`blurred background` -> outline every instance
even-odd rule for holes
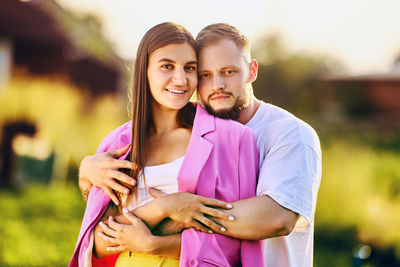
[[[400,83],[400,2],[395,0],[379,1],[365,0],[343,1],[291,0],[205,1],[190,3],[176,0],[136,3],[120,0],[0,0],[0,209],[2,213],[0,224],[0,266],[66,266],[72,254],[78,234],[85,205],[80,195],[77,183],[78,166],[83,156],[94,153],[102,138],[119,125],[129,119],[127,90],[130,68],[140,39],[149,28],[164,21],[172,21],[184,25],[195,35],[206,25],[218,22],[227,22],[241,29],[251,40],[253,57],[261,64],[255,87],[256,97],[285,108],[313,126],[320,136],[323,153],[323,176],[319,192],[315,222],[314,266],[400,266]]]

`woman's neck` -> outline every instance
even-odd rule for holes
[[[177,118],[179,110],[175,110],[166,108],[158,107],[153,106],[152,111],[152,117],[154,125],[153,124],[154,127],[151,132],[151,135],[161,135],[165,133],[169,132],[180,127],[178,123],[177,122]]]

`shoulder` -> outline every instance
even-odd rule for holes
[[[102,141],[99,146],[97,153],[105,152],[111,150],[119,148],[126,145],[130,143],[131,141],[132,130],[131,121],[128,122],[120,126],[107,135]]]
[[[256,135],[267,141],[272,145],[280,146],[288,144],[301,144],[309,147],[314,150],[318,154],[320,154],[320,144],[318,136],[315,130],[307,123],[286,110],[271,104],[262,103],[263,115],[259,119],[257,123],[253,129]]]

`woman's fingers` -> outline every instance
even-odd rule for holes
[[[206,197],[199,196],[199,199],[202,204],[207,206],[211,206],[218,207],[224,209],[231,209],[233,207],[232,204],[219,200],[210,198],[206,198]]]
[[[104,230],[103,231],[107,236],[116,237],[116,231],[110,227],[106,223],[102,222],[99,223],[100,227]]]
[[[234,216],[230,214],[223,211],[217,209],[204,206],[202,207],[201,207],[199,211],[203,213],[213,217],[222,219],[223,220],[230,221],[234,221],[235,220]]]
[[[199,231],[207,233],[212,233],[213,231],[209,228],[208,228],[199,222],[195,220],[191,220],[193,221],[190,223],[192,227]]]
[[[195,219],[200,222],[204,225],[208,227],[207,231],[206,232],[210,229],[215,232],[226,232],[226,228],[217,223],[206,217],[202,214],[198,213],[200,214],[196,214],[194,218]]]
[[[116,244],[116,245],[118,244],[117,240],[113,237],[111,237],[107,235],[102,232],[99,232],[96,234],[107,242],[111,244]]]
[[[120,253],[126,251],[125,247],[120,245],[118,246],[111,246],[106,248],[107,251],[110,251],[116,253]]]

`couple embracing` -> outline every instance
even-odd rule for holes
[[[132,109],[132,120],[113,131],[101,142],[96,155],[86,157],[81,163],[79,179],[80,188],[87,198],[87,204],[77,244],[69,266],[312,266],[314,215],[321,174],[321,152],[318,137],[310,126],[283,109],[256,99],[251,83],[257,79],[258,62],[250,57],[250,45],[248,39],[233,26],[224,23],[212,24],[201,30],[195,40],[185,28],[173,23],[162,23],[151,28],[142,39],[137,52],[131,87]],[[197,97],[198,103],[189,102],[194,93]]]

